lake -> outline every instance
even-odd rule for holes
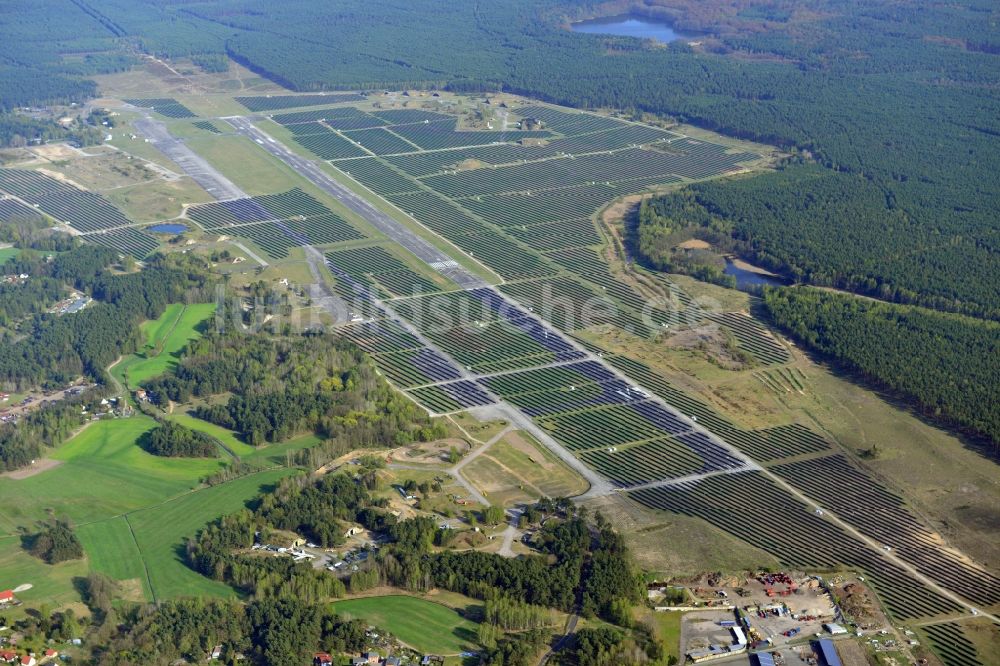
[[[148,227],[146,230],[153,233],[170,234],[179,234],[189,230],[186,225],[177,223],[162,223],[164,224],[159,224]]]
[[[742,268],[738,267],[731,259],[727,257],[724,273],[735,278],[738,289],[744,290],[750,287],[769,286],[780,286],[785,284],[785,281],[776,276],[771,276]]]
[[[620,15],[618,16],[600,18],[577,22],[570,24],[571,30],[578,33],[613,35],[652,39],[662,43],[667,43],[679,40],[696,38],[700,35],[675,31],[668,23],[634,15]]]

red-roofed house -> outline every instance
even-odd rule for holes
[[[333,661],[331,657],[328,653],[322,652],[318,652],[314,654],[313,666],[332,666]]]
[[[20,660],[20,664],[23,666],[36,666],[37,662],[33,655],[24,655]]]
[[[49,648],[44,651],[44,657],[48,658],[52,658],[56,656],[57,656],[58,653],[55,649]]]
[[[0,604],[5,604],[14,602],[14,595],[13,590],[6,590],[0,591]]]
[[[0,662],[7,663],[15,663],[18,659],[16,653],[8,650],[0,650]]]

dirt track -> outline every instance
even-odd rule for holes
[[[15,480],[22,480],[56,467],[64,461],[47,458],[37,459],[33,464],[16,470],[0,473],[0,478],[7,478]]]

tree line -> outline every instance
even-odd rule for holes
[[[807,288],[766,289],[763,301],[769,315],[777,325],[806,347],[835,359],[880,385],[901,393],[916,402],[925,414],[948,421],[991,440],[995,451],[1000,444],[1000,324],[917,307],[891,304]]]
[[[360,651],[366,645],[366,622],[340,618],[325,604],[310,603],[289,596],[277,599],[259,599],[246,604],[233,600],[184,599],[164,602],[155,606],[136,606],[116,618],[120,621],[107,638],[95,647],[95,663],[101,666],[122,666],[140,663],[170,663],[182,660],[193,663],[206,661],[216,645],[223,645],[222,664],[305,664],[311,661],[312,653],[321,649],[339,653]]]

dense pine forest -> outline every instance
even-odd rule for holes
[[[754,263],[799,281],[820,286],[830,286],[897,302],[917,304],[991,318],[1000,318],[1000,290],[995,289],[995,261],[989,243],[943,236],[939,226],[919,224],[904,208],[886,208],[886,192],[863,175],[839,175],[816,165],[794,166],[750,178],[702,183],[643,203],[638,215],[635,246],[642,259],[658,268],[700,276],[698,265],[674,249],[679,241],[695,236],[711,242],[717,249],[739,253]]]
[[[926,413],[952,422],[990,438],[995,446],[1000,446],[1000,324],[916,307],[890,304],[807,288],[767,289],[763,302],[775,323],[808,348],[837,359],[877,383],[914,399]]]

